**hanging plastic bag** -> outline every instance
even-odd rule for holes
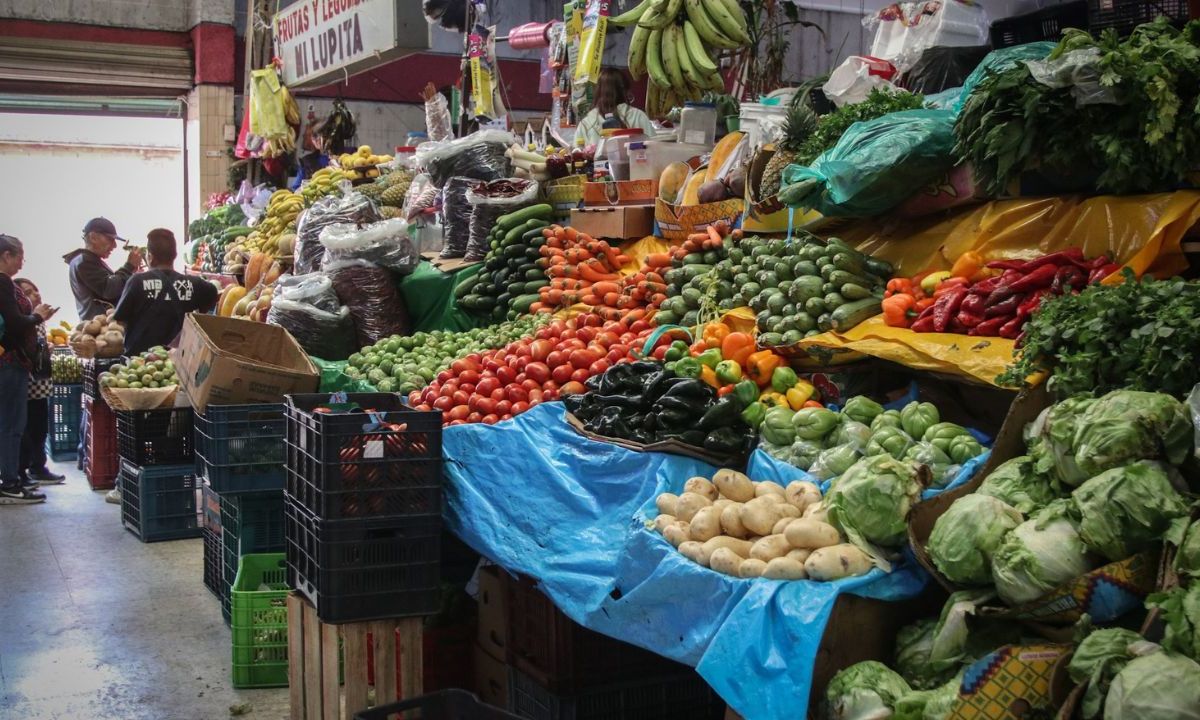
[[[904,71],[898,81],[899,85],[911,92],[928,96],[937,94],[948,89],[961,87],[964,81],[986,56],[990,50],[989,45],[964,47],[933,47],[925,49],[912,67]]]
[[[822,88],[825,96],[838,107],[860,103],[866,99],[871,91],[878,88],[890,92],[898,91],[891,81],[896,74],[896,68],[889,62],[873,57],[851,56],[831,73],[829,79]]]
[[[437,187],[433,186],[428,175],[423,173],[416,176],[410,185],[404,201],[402,215],[410,224],[438,210],[441,193]]]
[[[330,280],[327,275],[318,272],[299,276],[285,275],[277,281],[274,297],[291,301],[310,305],[327,312],[336,312],[341,306]]]
[[[360,348],[357,342],[354,325],[348,307],[339,307],[332,312],[313,305],[276,296],[273,300],[267,316],[267,322],[284,328],[293,336],[307,354],[329,360],[344,360]]]
[[[442,143],[429,142],[418,146],[416,153],[417,162],[427,170],[434,185],[442,189],[452,177],[463,177],[488,181],[507,177],[510,173],[510,164],[504,153],[517,140],[511,132],[493,130],[483,130],[459,139]]]
[[[466,255],[470,237],[471,207],[465,196],[475,180],[464,177],[454,177],[447,182],[442,197],[442,206],[445,246],[439,257],[443,259],[461,258]]]
[[[325,227],[320,234],[320,242],[325,248],[322,266],[345,260],[364,260],[402,275],[411,272],[420,261],[420,257],[408,234],[408,223],[399,219],[392,219],[360,227],[355,225],[337,224]]]
[[[498,218],[526,206],[533,204],[537,201],[539,185],[536,181],[517,179],[504,179],[485,183],[478,183],[469,188],[465,196],[467,201],[471,206],[471,217],[469,229],[469,239],[465,257],[467,261],[482,261],[489,250],[489,235]]]
[[[294,252],[295,273],[305,274],[319,270],[326,248],[320,243],[320,234],[323,229],[334,224],[364,225],[382,220],[377,208],[371,200],[361,193],[351,191],[340,195],[328,196],[320,199],[300,215],[297,227],[297,240]]]
[[[342,304],[348,308],[353,321],[359,347],[365,347],[394,335],[405,336],[409,334],[411,325],[407,308],[397,289],[395,279],[390,271],[363,260],[350,260],[331,263],[325,269]]]

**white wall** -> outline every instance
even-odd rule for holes
[[[0,172],[6,179],[4,192],[0,193],[0,231],[22,238],[26,252],[24,274],[39,286],[46,302],[62,307],[60,317],[73,323],[78,320],[62,255],[81,245],[81,228],[91,217],[104,216],[113,221],[121,235],[144,248],[147,231],[164,226],[184,238],[182,136],[181,119],[96,117],[65,115],[3,114],[0,118]],[[119,247],[112,259],[114,265],[124,262],[125,254]]]

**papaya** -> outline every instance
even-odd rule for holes
[[[247,288],[252,288],[258,285],[263,275],[263,264],[266,259],[265,253],[256,252],[251,254],[245,270],[244,283]]]
[[[676,203],[680,193],[687,181],[690,168],[685,162],[675,162],[667,166],[660,175],[659,188],[659,197],[666,202],[672,204]]]
[[[705,167],[700,167],[688,178],[681,205],[686,206],[692,206],[700,204],[699,193],[701,186],[705,185],[706,171]]]
[[[247,290],[244,286],[234,285],[226,289],[226,293],[220,303],[218,313],[221,317],[232,317],[233,311],[236,305],[245,297]]]
[[[262,278],[263,285],[269,287],[273,286],[274,284],[283,273],[282,266],[278,260],[273,260]]]
[[[711,154],[706,174],[705,181],[711,181],[720,179],[720,174],[729,159],[737,149],[745,136],[743,132],[729,132],[721,140],[716,143]]]

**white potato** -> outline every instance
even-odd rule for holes
[[[787,502],[803,512],[811,504],[821,501],[821,494],[819,488],[813,483],[804,481],[792,481],[785,489],[785,495]]]
[[[667,527],[677,522],[677,520],[674,516],[666,514],[661,514],[654,519],[654,527],[659,533],[663,533]]]
[[[730,500],[725,498],[719,498],[713,502],[713,506],[723,511],[726,507],[737,504]]]
[[[721,533],[720,510],[711,506],[700,509],[693,517],[690,523],[690,539],[695,541],[704,542],[717,536]]]
[[[743,561],[739,568],[739,575],[743,578],[756,578],[761,576],[765,570],[767,565],[764,561],[752,558]]]
[[[681,554],[694,562],[703,565],[708,564],[702,560],[702,544],[695,541],[686,541],[681,544],[678,549]]]
[[[786,501],[782,495],[778,495],[774,493],[767,493],[754,498],[765,504],[786,504]]]
[[[717,549],[724,548],[729,550],[742,558],[748,558],[752,545],[750,542],[724,536],[718,536],[703,543],[702,557],[705,562],[702,564],[707,564],[710,557]]]
[[[755,493],[756,497],[761,497],[768,494],[774,494],[784,498],[785,492],[784,487],[773,481],[760,481],[755,484]]]
[[[718,548],[709,559],[709,566],[714,570],[731,576],[738,577],[740,567],[744,562],[743,558],[727,548]]]
[[[769,496],[747,502],[743,508],[741,515],[741,521],[744,527],[752,533],[761,536],[769,535],[781,515],[775,507]]]
[[[742,503],[734,503],[727,506],[722,510],[720,518],[722,529],[725,534],[735,538],[743,539],[747,537],[749,533],[741,522],[741,515],[743,507]]]
[[[811,554],[812,550],[801,548],[794,548],[788,552],[785,556],[787,558],[803,564]]]
[[[675,547],[677,548],[684,542],[688,541],[690,536],[690,532],[688,524],[678,520],[677,522],[666,527],[662,532],[663,537]]]
[[[857,546],[846,543],[814,550],[805,563],[805,569],[810,579],[828,581],[863,575],[870,571],[873,565],[869,556]]]
[[[766,567],[762,573],[762,577],[771,579],[786,580],[796,580],[805,579],[807,575],[803,564],[787,557],[779,557],[771,560],[767,563]]]
[[[730,469],[722,469],[717,471],[712,480],[722,496],[736,502],[746,502],[755,498],[755,491],[753,482],[744,474]]]
[[[801,517],[827,523],[829,522],[829,512],[823,501],[820,501],[808,506],[803,513]]]
[[[673,493],[666,492],[659,495],[656,499],[656,506],[660,514],[676,516],[676,505],[680,497]]]
[[[784,516],[780,518],[773,527],[771,535],[783,534],[788,524],[796,518]]]
[[[754,543],[750,552],[750,557],[767,562],[776,558],[784,556],[792,548],[785,535],[769,535]]]
[[[698,494],[685,492],[684,494],[680,495],[673,514],[681,520],[690,522],[698,510],[712,504],[708,498]]]
[[[716,501],[719,496],[717,489],[710,481],[705,478],[696,476],[691,478],[685,482],[684,491],[698,494],[708,498],[711,501]]]
[[[785,502],[775,504],[775,508],[783,517],[792,518],[797,518],[801,517],[801,511],[794,506]]]
[[[797,548],[817,549],[838,544],[841,540],[838,530],[831,525],[809,518],[800,518],[791,523],[785,532],[787,538],[791,546]]]

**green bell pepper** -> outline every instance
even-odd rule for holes
[[[709,367],[715,369],[719,363],[723,360],[721,353],[719,349],[714,348],[706,350],[696,357],[696,358],[701,364]]]
[[[697,358],[685,357],[675,362],[674,371],[677,377],[692,378],[699,378],[701,372],[702,366]]]
[[[913,444],[913,439],[900,429],[889,427],[883,427],[873,434],[865,450],[866,456],[873,456],[887,454],[898,460],[903,459],[909,447]]]
[[[962,464],[979,455],[984,452],[984,447],[973,437],[968,434],[958,436],[950,440],[947,453],[953,461],[958,464]]]
[[[771,378],[771,386],[774,391],[784,394],[799,381],[797,374],[789,367],[782,366],[774,368]]]
[[[969,432],[961,426],[951,422],[942,422],[929,427],[921,439],[930,443],[948,455],[951,441],[958,437],[965,436],[970,437]]]
[[[740,381],[735,385],[734,394],[738,396],[744,406],[748,406],[757,402],[759,398],[760,391],[757,385],[753,380],[745,379]]]
[[[685,342],[678,340],[672,343],[665,354],[664,360],[668,362],[678,361],[683,358],[688,357],[689,347]]]
[[[742,368],[736,361],[730,360],[723,360],[716,365],[715,369],[717,380],[723,385],[735,384],[742,379]]]
[[[779,445],[790,445],[796,440],[796,432],[793,426],[792,412],[789,408],[776,406],[766,410],[763,421],[759,428],[762,435],[767,441]]]
[[[913,401],[906,405],[900,412],[901,427],[911,438],[923,438],[927,429],[940,422],[940,415],[937,409],[932,403]]]
[[[883,427],[890,427],[901,428],[901,420],[900,411],[896,410],[887,410],[876,416],[870,423],[870,430],[875,431]]]
[[[819,440],[825,437],[838,426],[840,419],[838,414],[825,408],[804,408],[796,412],[791,420],[797,437],[807,440]]]
[[[884,408],[878,403],[865,396],[857,396],[848,400],[843,408],[842,413],[850,419],[868,425],[878,416],[884,412]]]
[[[745,407],[741,414],[742,420],[753,429],[758,430],[762,424],[766,414],[767,410],[761,403],[754,401]]]

